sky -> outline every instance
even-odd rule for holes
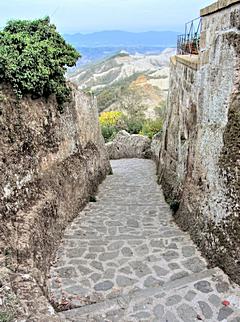
[[[147,31],[171,30],[183,32],[185,22],[193,19],[199,16],[199,10],[215,1],[213,0],[0,0],[0,27],[4,27],[7,21],[11,19],[31,19],[40,18],[48,15],[53,23],[57,24],[57,29],[62,33],[87,33],[105,30],[121,30],[138,32]]]

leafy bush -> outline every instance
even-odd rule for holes
[[[118,132],[119,131],[115,126],[107,125],[102,125],[101,128],[102,134],[105,140],[105,142],[112,141]]]
[[[162,119],[160,118],[153,120],[146,120],[143,125],[142,130],[141,129],[140,134],[148,136],[151,139],[156,134],[161,131],[163,123]]]
[[[0,83],[5,82],[11,84],[18,98],[26,94],[31,94],[33,98],[42,97],[47,97],[52,94],[55,94],[60,108],[69,98],[70,90],[66,85],[66,81],[64,76],[68,66],[73,67],[80,56],[78,52],[71,46],[67,44],[60,34],[56,30],[55,25],[50,24],[50,20],[47,16],[46,18],[32,21],[21,20],[9,21],[4,29],[0,33]]]
[[[122,112],[116,111],[111,111],[107,112],[104,112],[100,114],[99,120],[101,125],[105,125],[116,126],[120,119],[122,118],[123,114]]]
[[[141,134],[147,136],[151,139],[157,133],[161,131],[163,123],[162,118],[158,118],[154,120],[149,119],[147,120],[143,118],[136,116],[135,118],[131,116],[126,115],[121,112],[115,111],[111,111],[107,112],[103,112],[99,117],[100,124],[101,126],[102,134],[105,139],[105,141],[109,141],[113,140],[117,133],[121,130],[125,130],[131,134]]]
[[[113,139],[119,130],[122,117],[123,117],[123,113],[118,111],[108,111],[110,112],[105,112],[101,113],[99,117],[99,121],[101,126],[102,134],[105,140],[105,141],[109,141]]]
[[[138,134],[142,131],[144,120],[143,118],[137,117],[128,116],[124,115],[122,119],[123,119],[123,126],[122,126],[128,133],[133,134]]]

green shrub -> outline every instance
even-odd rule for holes
[[[112,141],[118,132],[119,130],[115,127],[117,126],[107,125],[102,125],[101,128],[102,134],[105,140],[105,142],[107,142]]]
[[[146,120],[144,123],[141,131],[140,134],[148,136],[151,139],[156,134],[161,131],[163,123],[162,118],[159,118],[155,120]]]
[[[122,112],[116,111],[108,111],[106,112],[102,112],[99,117],[99,121],[101,126],[102,134],[106,142],[113,140],[119,130],[119,123],[121,123],[122,116],[123,116]]]
[[[154,120],[147,119],[147,120],[142,117],[138,116],[133,117],[133,116],[126,115],[121,112],[115,111],[108,111],[100,114],[99,119],[103,136],[106,142],[111,141],[115,138],[116,134],[121,130],[125,130],[131,134],[141,134],[147,136],[151,139],[156,134],[161,131],[163,122],[161,117]]]
[[[128,133],[133,134],[137,134],[141,132],[143,127],[144,120],[140,118],[136,118],[130,117],[125,116],[124,118],[123,116],[123,123],[124,128]]]
[[[66,81],[64,76],[68,66],[73,67],[80,56],[78,52],[71,46],[67,44],[60,34],[56,30],[55,25],[50,24],[50,20],[47,16],[46,18],[32,21],[21,20],[9,21],[4,29],[0,33],[0,83],[5,82],[11,84],[18,98],[26,94],[31,94],[32,98],[47,97],[52,94],[56,94],[57,101],[60,108],[69,99],[70,89],[66,86]]]

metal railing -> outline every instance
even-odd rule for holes
[[[185,24],[185,34],[181,35],[178,36],[177,43],[177,53],[180,55],[191,54],[196,55],[199,53],[200,47],[200,37],[202,25],[202,22],[201,17],[199,17]]]

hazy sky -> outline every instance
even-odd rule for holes
[[[13,19],[29,19],[41,17],[49,15],[52,21],[56,24],[59,31],[65,33],[83,32],[82,33],[105,30],[148,31],[153,30],[171,30],[182,31],[185,22],[199,16],[199,9],[214,2],[213,0],[0,0],[0,27],[3,27],[8,20]]]

